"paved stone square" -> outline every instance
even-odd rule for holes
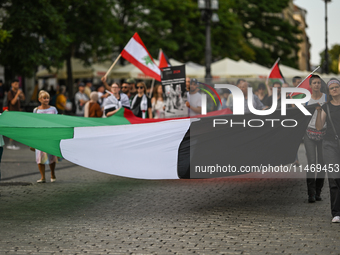
[[[3,179],[0,186],[0,254],[340,254],[340,224],[331,224],[328,184],[326,180],[323,195],[323,201],[312,204],[307,203],[306,186],[305,179],[272,179],[226,178],[195,180],[168,180],[154,181],[130,179],[108,175],[80,167],[64,160],[57,164],[56,176],[58,182],[41,184],[35,183],[40,177],[33,153],[27,146],[22,145],[19,151],[4,150],[1,168]],[[300,161],[306,164],[302,145],[299,152]],[[26,186],[14,182],[31,184]],[[45,175],[49,178],[49,170]]]

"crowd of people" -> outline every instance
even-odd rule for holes
[[[78,90],[74,97],[75,115],[85,117],[109,117],[115,114],[119,109],[123,107],[132,111],[135,116],[142,118],[165,118],[167,109],[169,109],[169,99],[165,95],[162,84],[156,84],[153,89],[146,86],[146,83],[142,81],[137,82],[133,79],[126,79],[123,83],[113,82],[109,84],[105,76],[101,78],[101,84],[94,90],[91,82],[78,82]],[[199,85],[196,79],[186,78],[186,89],[185,96],[186,100],[185,104],[187,108],[187,116],[193,116],[201,114],[201,95],[198,88]],[[60,111],[58,107],[59,95],[57,98],[57,108],[59,113],[64,113],[63,109]]]
[[[323,170],[315,172],[309,171],[306,176],[308,200],[309,204],[322,200],[321,195],[326,172],[330,191],[332,222],[340,222],[340,175],[339,171],[330,172],[326,170],[331,166],[339,169],[340,161],[340,144],[339,140],[340,126],[340,81],[334,78],[329,81],[326,86],[318,75],[312,75],[309,80],[311,91],[311,98],[307,104],[316,105],[316,109],[310,121],[303,139],[306,151],[308,165],[312,166],[321,165]],[[75,116],[103,118],[101,117],[110,117],[123,107],[131,110],[135,116],[142,118],[165,118],[167,104],[162,85],[157,83],[151,94],[144,81],[137,82],[133,79],[129,79],[120,84],[116,82],[108,83],[106,77],[101,78],[102,83],[94,90],[91,81],[79,82],[77,92],[74,97]],[[64,114],[70,107],[66,94],[66,87],[61,85],[52,98],[46,90],[40,90],[38,97],[40,104],[33,112],[40,114]],[[270,87],[268,82],[259,84],[252,96],[253,109],[264,110],[271,107],[273,103],[273,98],[277,100],[277,108],[281,107],[281,87],[290,87],[287,83],[276,81]],[[202,113],[201,100],[198,80],[186,78],[185,104],[187,108],[188,116],[195,116]],[[41,183],[46,182],[45,173],[45,165],[49,164],[51,171],[51,182],[56,182],[55,170],[56,157],[35,149],[37,165],[42,178],[36,182]],[[25,100],[25,95],[19,87],[19,80],[12,80],[10,90],[7,94],[6,105],[5,109],[9,111],[20,111],[20,101]],[[222,104],[219,109],[229,108],[233,111],[233,95],[227,90],[221,90]],[[236,84],[247,100],[249,84],[245,79],[239,79]],[[20,149],[10,138],[7,148],[14,150]],[[301,81],[301,77],[293,77],[293,86],[296,87]],[[4,143],[1,135],[0,140],[0,163]],[[244,106],[245,114],[250,112],[246,99]],[[273,96],[273,88],[276,88],[277,95]],[[299,165],[298,157],[296,156],[295,164]]]

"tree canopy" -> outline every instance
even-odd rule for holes
[[[332,73],[337,74],[339,73],[340,59],[340,45],[338,44],[334,44],[328,51],[329,60],[328,61],[328,71]],[[325,69],[325,55],[323,50],[320,54],[321,58],[320,65],[322,68],[324,72]]]
[[[0,63],[10,69],[14,74],[32,76],[39,64],[49,68],[53,66],[60,67],[64,61],[68,61],[72,57],[80,58],[86,64],[107,58],[118,55],[135,32],[138,32],[152,56],[156,57],[161,47],[168,56],[184,62],[191,61],[203,64],[205,48],[205,25],[201,18],[201,14],[196,0],[65,0],[3,0],[0,5],[3,11],[0,15]],[[289,0],[274,1],[270,0],[219,0],[219,6],[218,13],[220,21],[212,24],[212,57],[213,61],[226,57],[254,61],[267,66],[271,66],[277,58],[281,58],[282,63],[295,67],[297,66],[297,54],[299,41],[296,36],[299,32],[297,27],[284,20],[282,14],[283,9],[288,6]]]

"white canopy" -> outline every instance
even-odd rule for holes
[[[72,58],[71,61],[73,78],[76,79],[101,77],[105,75],[111,64],[111,63],[107,62],[103,63],[97,63],[93,64],[90,66],[85,67],[80,59]],[[65,60],[63,67],[58,70],[57,68],[53,67],[52,67],[50,72],[46,69],[41,70],[36,73],[36,77],[38,78],[42,78],[55,77],[58,79],[66,79],[67,77],[67,73],[66,62]],[[119,68],[118,64],[115,68]]]
[[[307,71],[302,71],[285,65],[279,64],[279,67],[281,71],[283,76],[286,78],[293,78],[295,76],[299,76],[303,78],[307,76],[307,75],[311,73]]]
[[[146,76],[142,71],[132,64],[129,64],[122,67],[116,69],[112,71],[110,77],[115,78],[126,78],[145,79],[152,79],[152,77]],[[202,70],[193,68],[187,65],[185,65],[186,73],[186,75],[192,78],[203,78],[204,76],[204,67]],[[185,64],[175,60],[170,58],[169,61],[172,66],[177,66]],[[159,61],[155,59],[154,62],[155,60],[156,65],[159,65]]]
[[[213,78],[222,78],[243,77],[258,77],[259,75],[255,69],[259,69],[258,68],[245,61],[236,61],[229,58],[225,58],[223,59],[212,63],[211,67],[211,71]],[[260,70],[261,72],[260,73],[262,74],[262,70]]]
[[[264,78],[269,75],[270,69],[266,67],[260,65],[256,63],[250,63],[243,60],[236,61],[228,58],[225,58],[213,63],[211,66],[211,70],[213,78],[236,78],[241,77],[250,78],[254,77],[259,78]],[[280,64],[279,66],[283,76],[286,78],[291,78],[297,76],[306,77],[309,73],[309,72],[296,69]]]

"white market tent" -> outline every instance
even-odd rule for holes
[[[223,59],[216,62],[212,63],[211,67],[211,71],[213,78],[240,78],[238,77],[247,78],[266,78],[269,74],[270,70],[271,69],[260,65],[256,63],[250,63],[243,60],[236,61],[228,58]],[[280,64],[279,66],[283,76],[286,78],[291,78],[297,76],[305,77],[310,73],[307,71],[303,71],[286,66]]]
[[[191,61],[189,61],[185,63],[185,65],[191,67],[195,69],[201,69],[205,70],[205,66],[201,65],[198,64]]]
[[[115,78],[126,78],[145,79],[152,79],[152,77],[146,76],[142,71],[132,64],[129,64],[111,71],[110,77]],[[187,76],[194,78],[203,78],[204,76],[204,69],[201,70],[193,68],[189,66],[185,65],[186,73]],[[184,64],[176,60],[170,58],[169,61],[172,66],[177,66],[182,65]],[[156,65],[159,65],[159,61],[155,59],[154,62],[155,60]]]
[[[310,72],[306,71],[302,71],[285,65],[279,64],[279,67],[281,71],[283,76],[286,78],[293,78],[295,76],[299,76],[303,78],[310,74]]]
[[[106,62],[102,63],[97,63],[93,64],[90,66],[85,67],[80,59],[72,58],[71,61],[73,78],[75,79],[90,78],[100,78],[105,75],[111,64],[111,63]],[[59,69],[52,67],[50,72],[46,69],[41,70],[36,73],[36,77],[39,78],[44,78],[55,77],[58,79],[67,79],[67,76],[66,61],[65,61],[62,68]],[[116,66],[117,69],[120,66]]]
[[[225,58],[211,64],[211,71],[213,78],[266,78],[270,71],[270,69],[255,63],[250,63],[243,60],[236,61],[229,58]],[[71,58],[73,78],[75,79],[90,78],[100,78],[105,75],[112,63],[110,62],[92,64],[92,65],[85,68],[81,59]],[[121,66],[117,64],[113,69],[109,75],[110,78],[118,78],[153,79],[147,76],[135,66],[131,64]],[[36,78],[43,78],[54,77],[58,79],[67,79],[66,63],[64,63],[63,67],[58,70],[57,68],[51,68],[51,73],[46,69],[41,70],[36,73]],[[205,78],[205,67],[192,62],[185,63],[186,75],[191,78]],[[281,72],[285,78],[291,78],[295,76],[300,76],[304,78],[310,73],[306,71],[301,71],[284,65],[280,65]],[[173,59],[169,59],[171,66],[177,66],[185,64]],[[154,61],[158,66],[158,59]]]
[[[258,74],[256,74],[251,70],[254,68],[251,68],[250,64],[244,61],[236,61],[229,58],[225,58],[223,59],[215,62],[211,64],[211,73],[213,77],[214,78],[218,78],[249,77],[258,77]]]
[[[253,62],[251,63],[247,62],[242,59],[237,62],[240,63],[244,65],[245,68],[246,66],[249,72],[249,75],[256,77],[267,77],[270,71],[270,69],[268,68]]]

